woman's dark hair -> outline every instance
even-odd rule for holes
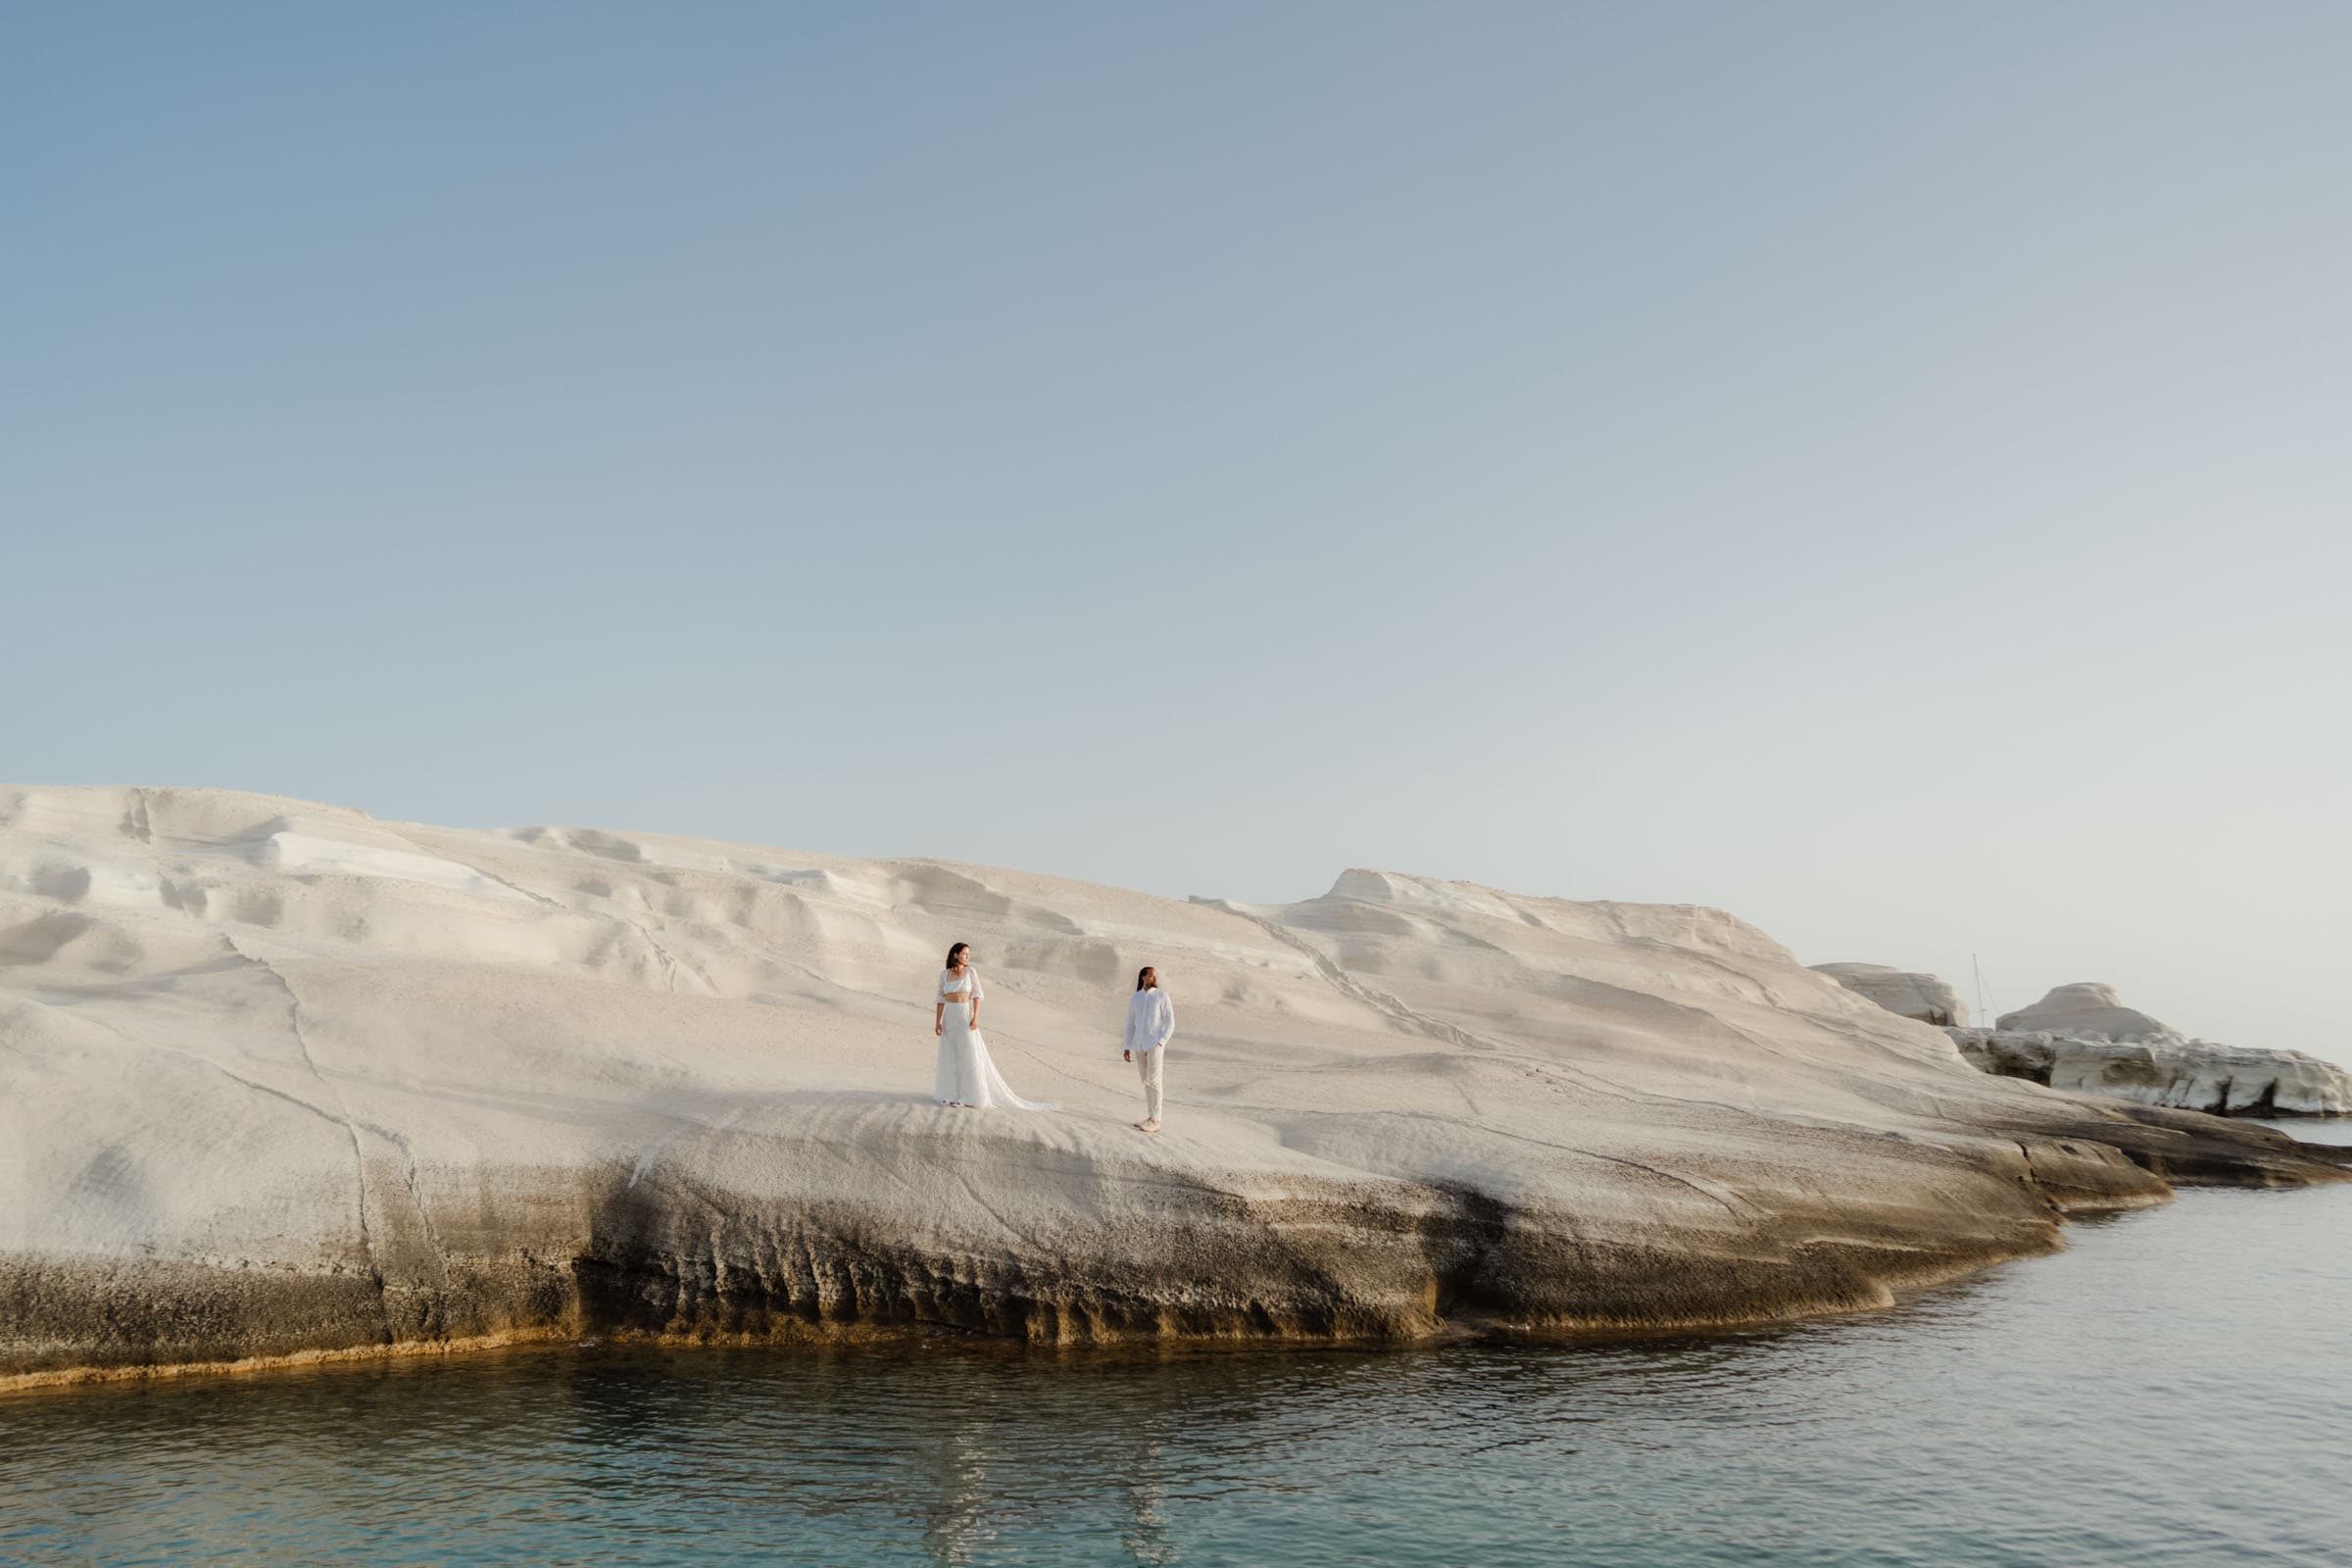
[[[962,954],[970,945],[965,942],[957,942],[952,946],[947,955],[946,967],[953,969],[956,964],[958,955]]]
[[[1157,986],[1154,966],[1147,965],[1139,970],[1135,989],[1140,992],[1148,988],[1148,982],[1151,987]]]

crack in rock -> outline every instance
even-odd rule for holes
[[[300,998],[284,975],[270,962],[245,951],[232,933],[222,933],[233,953],[267,972],[274,979],[287,998],[290,1029],[304,1063],[338,1105],[352,1151],[357,1186],[357,1226],[362,1248],[382,1311],[385,1344],[397,1339],[385,1294],[385,1282],[367,1216],[368,1194],[365,1154],[360,1138],[360,1126],[341,1093],[319,1068],[302,1026]]]

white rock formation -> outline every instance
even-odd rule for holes
[[[1411,1337],[1491,1329],[1701,1324],[1885,1303],[1891,1287],[2055,1246],[2059,1210],[2160,1201],[2166,1173],[2266,1183],[2320,1179],[2341,1168],[2267,1131],[2069,1097],[1969,1068],[1946,1036],[1870,1004],[1711,908],[1571,903],[1358,870],[1324,897],[1285,907],[1178,902],[1043,877],[921,859],[870,861],[586,828],[479,832],[382,824],[348,809],[203,789],[0,789],[0,1378],[588,1333],[784,1336],[942,1327],[1073,1343],[1138,1336]],[[1057,1115],[960,1111],[931,1104],[930,988],[950,941],[971,940],[992,992],[983,1026],[1011,1082],[1068,1106]],[[1133,970],[1155,962],[1180,1004],[1166,1135],[1133,1133],[1135,1087],[1114,1047]]]
[[[2352,1072],[2302,1053],[2243,1048],[2161,1035],[2135,1041],[2032,1032],[1954,1029],[1951,1034],[1966,1057],[1986,1071],[2028,1079],[2065,1091],[2118,1097],[2146,1104],[2254,1117],[2339,1116],[2352,1114]]]
[[[1988,1071],[2031,1079],[2062,1090],[2118,1097],[2146,1104],[2254,1117],[2352,1116],[2352,1072],[2304,1053],[2237,1047],[2183,1036],[2147,1014],[2125,1006],[2114,987],[2088,982],[2058,986],[2030,1007],[2000,1015],[1993,1030],[1953,1030],[1953,1037],[1967,1057]]]
[[[2338,1116],[2352,1114],[2352,1072],[2302,1053],[2233,1047],[2181,1037],[2146,1014],[2124,1006],[2114,988],[2094,982],[2057,986],[2034,1006],[2001,1015],[1994,1029],[1965,1028],[1965,1013],[1948,986],[1934,976],[1906,974],[1875,964],[1832,964],[1815,966],[1894,1012],[1931,1021],[1947,998],[1958,1023],[1947,1030],[1966,1059],[1985,1072],[2032,1081],[2072,1093],[2105,1095],[2156,1106],[2251,1117]]]
[[[2179,1038],[2178,1033],[2145,1013],[2124,1006],[2116,990],[2106,984],[2083,982],[2055,986],[2036,1004],[1996,1017],[1994,1029],[2009,1033],[2046,1033],[2082,1038],[2096,1037],[2117,1040],[2132,1040],[2158,1037]]]
[[[1935,975],[1897,970],[1889,966],[1856,962],[1839,962],[1811,966],[1846,987],[1897,1015],[1939,1026],[1965,1026],[1969,1023],[1967,1008],[1953,988]]]

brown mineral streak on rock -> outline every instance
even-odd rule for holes
[[[1746,1324],[1886,1306],[1898,1292],[2058,1247],[2065,1214],[2162,1203],[2177,1180],[2284,1186],[2343,1176],[2345,1154],[2207,1116],[2082,1098],[1976,1072],[1938,1030],[1878,1008],[1724,913],[1687,906],[1567,903],[1388,873],[1350,870],[1326,897],[1280,907],[1183,903],[986,867],[853,859],[581,828],[477,832],[381,824],[350,810],[222,791],[0,790],[0,1388],[605,1339],[823,1344],[940,1334],[1055,1347],[1609,1335]],[[991,987],[983,1027],[1015,1086],[1064,1102],[1053,1115],[932,1106],[929,984],[950,940],[972,941]],[[1156,963],[1179,1003],[1168,1132],[1142,1138],[1116,1043],[1128,975]]]

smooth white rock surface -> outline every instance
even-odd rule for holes
[[[2178,1032],[2147,1014],[2124,1005],[2115,988],[2102,983],[2081,982],[2055,986],[2035,1004],[1996,1017],[1993,1028],[2006,1033],[2048,1033],[2082,1038],[2098,1037],[2115,1040],[2132,1040],[2158,1037],[2179,1038]]]
[[[938,1325],[1061,1342],[1156,1335],[1414,1336],[1477,1325],[1694,1324],[1884,1303],[1891,1286],[2055,1245],[2056,1208],[2159,1201],[2163,1169],[2267,1182],[2331,1174],[2270,1133],[2082,1101],[1972,1069],[1945,1034],[1879,1008],[1728,914],[1696,906],[1564,902],[1367,869],[1296,906],[1188,903],[1007,870],[923,859],[871,860],[582,827],[470,831],[379,822],[352,809],[211,789],[0,788],[0,1376],[578,1331],[776,1335],[815,1325]],[[1067,1106],[1060,1114],[981,1113],[932,1105],[931,986],[950,941],[970,940],[991,989],[982,1028],[1014,1087]],[[1181,1008],[1164,1136],[1136,1134],[1136,1082],[1115,1048],[1134,970],[1154,962]]]
[[[1842,985],[1898,1015],[1940,1026],[1968,1026],[1968,1009],[1952,987],[1933,974],[1902,971],[1886,965],[1856,962],[1838,962],[1811,966],[1818,972],[1827,974]]]

